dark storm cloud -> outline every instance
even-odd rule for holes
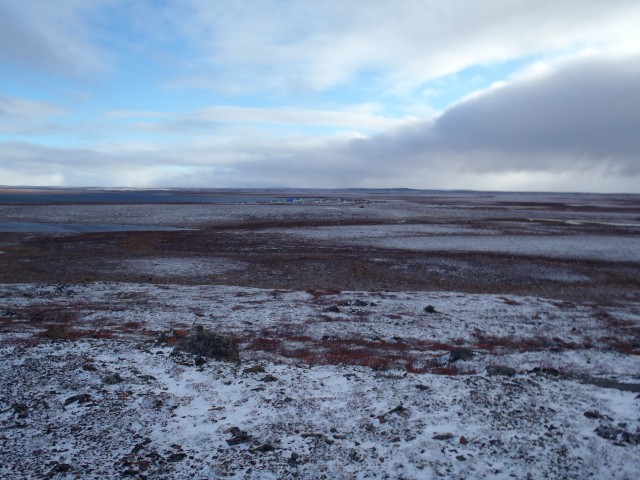
[[[408,162],[427,162],[456,161],[471,165],[479,171],[504,170],[567,170],[581,165],[589,166],[604,162],[609,163],[621,172],[640,173],[640,58],[614,60],[600,59],[584,59],[550,73],[534,75],[488,91],[451,107],[435,120],[367,140],[356,140],[348,147],[352,154],[382,160],[386,158],[403,159]],[[474,154],[479,160],[469,160],[469,154]]]

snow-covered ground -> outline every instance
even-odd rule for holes
[[[434,251],[463,252],[485,252],[553,258],[640,262],[640,236],[596,235],[557,234],[553,236],[533,235],[506,235],[496,230],[434,225],[401,225],[364,226],[356,227],[322,227],[294,229],[275,229],[269,232],[319,241],[386,248],[430,252]]]
[[[188,286],[96,282],[79,285],[0,284],[0,477],[5,478],[333,478],[637,478],[640,466],[640,359],[638,347],[640,304],[601,306],[527,297],[439,292],[358,292],[266,290],[212,285]],[[193,331],[194,325],[235,338],[240,347],[240,362],[201,360],[173,350],[172,341]]]

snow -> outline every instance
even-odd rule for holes
[[[453,252],[484,252],[557,258],[569,258],[612,261],[625,261],[636,262],[640,261],[640,240],[639,236],[558,234],[553,236],[531,235],[499,235],[499,231],[491,229],[476,229],[435,225],[409,225],[401,224],[357,227],[324,227],[278,230],[271,230],[267,233],[279,233],[288,237],[295,236],[309,240],[384,248],[430,252],[444,251]]]
[[[0,338],[0,476],[7,479],[40,477],[119,478],[124,475],[152,478],[320,478],[400,478],[636,478],[640,465],[640,444],[616,444],[593,433],[598,425],[610,425],[636,434],[640,433],[640,402],[636,393],[582,382],[580,375],[639,384],[640,357],[609,348],[597,341],[611,332],[611,318],[640,324],[640,305],[604,306],[565,303],[543,298],[437,292],[300,292],[233,287],[103,283],[79,285],[0,285],[0,313],[5,312]],[[427,343],[476,345],[474,358],[454,364],[461,374],[414,373],[400,366],[378,369],[350,364],[315,364],[277,352],[250,349],[252,339],[266,337],[286,341],[291,349],[321,345],[325,336],[390,343],[397,337],[426,364],[446,354],[444,350],[418,348]],[[172,355],[172,347],[157,342],[158,332],[188,328],[195,324],[242,339],[240,364],[211,360],[197,368],[188,354]],[[517,339],[544,338],[550,346],[524,350],[501,346],[486,351],[477,346],[478,338],[509,336]],[[70,332],[87,330],[110,332],[110,338],[81,337],[73,341],[48,339],[36,336],[51,324],[65,324]],[[489,376],[485,369],[492,363],[516,368],[515,377]],[[560,348],[553,338],[581,346],[588,337],[594,342],[593,348]],[[229,445],[235,427],[247,433],[247,441]],[[102,383],[104,375],[118,372],[124,381],[113,385]],[[66,404],[72,395],[91,394],[91,402]],[[19,419],[14,405],[24,404],[29,414]],[[560,375],[533,372],[534,368],[556,368]],[[49,311],[50,318],[34,321],[36,313]],[[436,314],[424,314],[426,304],[436,305]],[[602,419],[586,418],[586,411],[597,411]],[[142,326],[130,332],[124,326],[138,321]],[[265,372],[247,373],[253,366],[262,366]],[[324,311],[337,304],[340,312]],[[451,433],[449,440],[433,438]]]

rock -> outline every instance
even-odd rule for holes
[[[82,368],[83,370],[88,371],[97,371],[97,368],[91,363],[87,363],[82,366]]]
[[[385,417],[388,415],[392,414],[396,414],[401,417],[406,419],[410,417],[410,415],[405,407],[401,405],[398,405],[398,406],[384,414],[383,416]]]
[[[436,311],[434,306],[433,305],[429,305],[424,308],[424,312],[429,313],[435,313]]]
[[[336,305],[334,305],[324,309],[323,312],[332,313],[340,313],[340,310],[338,306]]]
[[[49,472],[47,475],[49,478],[57,476],[58,474],[62,474],[67,472],[72,469],[71,465],[64,463],[59,463],[61,464],[56,464]]]
[[[196,357],[194,361],[194,365],[197,367],[203,366],[206,362],[206,361],[203,357],[199,356],[197,357]]]
[[[226,440],[228,445],[232,446],[247,442],[251,440],[251,436],[246,432],[237,427],[231,427],[222,433],[233,435],[228,439]]]
[[[601,425],[594,430],[595,433],[602,438],[610,440],[617,444],[621,444],[628,443],[626,444],[636,445],[640,444],[640,434],[629,432],[619,427],[607,426]]]
[[[445,433],[441,434],[437,434],[432,437],[435,440],[443,441],[444,440],[449,440],[453,438],[455,436],[451,433]]]
[[[278,380],[278,378],[273,375],[269,374],[261,378],[260,380],[264,382],[273,382]]]
[[[17,403],[12,406],[14,415],[19,419],[23,419],[27,417],[28,417],[28,408],[26,404],[22,403]]]
[[[180,340],[174,349],[174,352],[184,352],[203,357],[212,358],[218,360],[235,361],[239,361],[239,347],[228,337],[212,333],[197,328],[194,333]]]
[[[267,443],[263,445],[262,445],[255,450],[262,453],[264,453],[276,450],[274,446],[268,443]]]
[[[430,387],[420,384],[415,385],[415,386],[418,390],[425,391],[430,391]]]
[[[559,376],[561,372],[557,369],[548,367],[536,367],[531,370],[532,373],[548,375],[553,376]]]
[[[122,378],[116,371],[116,373],[105,375],[102,379],[103,384],[112,385],[120,383],[124,380]]]
[[[459,455],[455,457],[457,460],[462,461],[466,461],[466,457],[462,455]]]
[[[604,417],[599,412],[595,411],[585,411],[583,415],[587,418],[594,419],[601,419]]]
[[[264,366],[260,365],[254,365],[256,366],[245,368],[243,371],[244,374],[262,373],[266,372]]]
[[[453,363],[460,360],[465,361],[472,359],[474,356],[474,352],[470,349],[461,347],[459,348],[455,348],[449,351],[449,360],[448,358],[449,363]]]
[[[70,397],[65,400],[64,405],[66,406],[70,405],[74,403],[83,404],[92,401],[92,399],[91,395],[84,393],[85,394],[80,394]]]
[[[360,456],[356,450],[352,449],[349,454],[350,461],[351,460],[357,462],[362,462],[363,458]]]
[[[468,444],[468,440],[465,438],[467,437],[461,436],[459,440],[459,443],[462,445],[466,445]]]
[[[511,377],[511,376],[515,375],[516,371],[514,368],[506,366],[498,365],[490,365],[486,367],[487,374],[491,376],[507,376]]]
[[[168,462],[178,462],[182,460],[187,457],[186,453],[182,452],[176,452],[178,453],[173,453],[171,454],[166,458]]]

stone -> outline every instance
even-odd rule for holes
[[[177,462],[182,460],[188,456],[184,453],[182,452],[176,452],[178,453],[173,453],[168,456],[167,459],[168,462]]]
[[[256,451],[263,453],[274,451],[275,449],[272,444],[266,443],[257,448]]]
[[[436,311],[434,306],[433,305],[429,305],[424,308],[424,312],[429,313],[435,313]]]
[[[103,384],[112,385],[120,383],[124,380],[122,378],[116,371],[116,373],[105,375],[102,379]]]
[[[92,399],[91,395],[84,393],[85,394],[81,394],[75,395],[70,397],[65,400],[64,405],[66,406],[70,405],[74,403],[83,404],[92,401]]]
[[[603,415],[596,411],[585,411],[583,415],[587,418],[594,419],[602,419],[603,417]]]
[[[615,444],[622,445],[626,443],[629,444],[636,445],[640,444],[640,434],[629,432],[619,427],[601,425],[594,430],[595,433],[602,438],[613,441]]]
[[[204,331],[203,329],[197,329],[194,333],[180,340],[174,349],[174,352],[184,352],[203,357],[213,358],[217,360],[234,361],[239,361],[239,349],[237,345],[231,338],[213,333]]]
[[[22,419],[26,418],[28,415],[28,408],[26,404],[22,403],[17,403],[12,406],[14,414],[17,418]]]
[[[63,463],[59,463],[52,468],[46,476],[50,478],[67,472],[72,468],[70,464]]]
[[[491,376],[506,376],[510,377],[515,375],[516,371],[514,368],[506,366],[498,365],[490,365],[486,367],[487,374]]]
[[[231,434],[231,438],[227,439],[226,441],[228,445],[232,446],[247,442],[251,440],[251,436],[246,432],[237,427],[231,427],[223,432],[223,433],[227,434]]]
[[[451,433],[444,433],[440,434],[437,434],[432,437],[435,440],[443,441],[444,440],[449,440],[453,438],[455,436]]]
[[[260,365],[254,365],[256,366],[249,367],[244,369],[243,372],[245,374],[262,373],[266,372],[264,366]]]
[[[549,367],[536,367],[531,370],[532,373],[538,374],[542,374],[552,376],[559,376],[561,372],[557,369]]]

